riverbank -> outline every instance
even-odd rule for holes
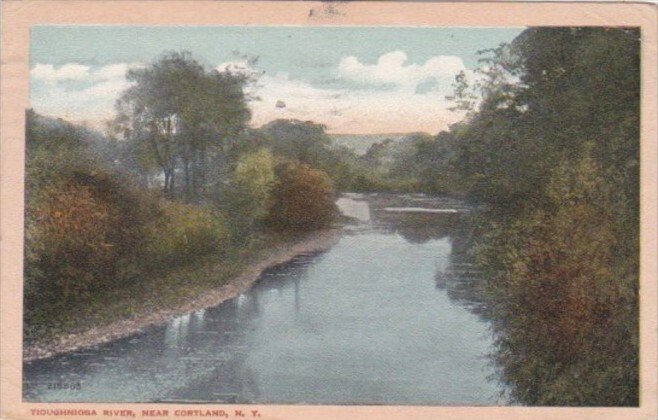
[[[342,232],[342,226],[311,232],[298,237],[274,240],[252,261],[239,269],[219,287],[196,291],[189,297],[182,288],[178,299],[174,298],[160,299],[155,297],[129,316],[106,324],[89,326],[81,330],[60,335],[56,338],[33,343],[23,349],[23,361],[31,361],[98,345],[135,334],[148,327],[165,323],[175,317],[194,311],[217,305],[236,296],[251,287],[265,270],[288,261],[299,255],[327,250],[339,240]],[[221,262],[211,261],[188,272],[176,273],[177,276],[205,276],[209,278],[223,269]],[[166,308],[153,308],[152,304],[167,303]],[[133,296],[133,300],[141,298]],[[181,287],[187,286],[182,282]],[[134,309],[134,304],[129,306]]]

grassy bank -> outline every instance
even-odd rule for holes
[[[168,307],[172,307],[193,298],[210,289],[220,287],[247,265],[255,260],[265,252],[268,246],[263,244],[250,246],[231,255],[213,254],[207,255],[187,265],[177,267],[164,274],[146,275],[137,282],[132,282],[125,287],[113,289],[78,303],[72,304],[57,312],[50,312],[24,328],[24,337],[27,345],[47,343],[65,335],[80,333],[94,327],[102,327],[118,320],[127,319]]]

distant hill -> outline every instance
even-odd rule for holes
[[[391,139],[395,141],[398,141],[414,133],[384,133],[380,134],[330,134],[331,137],[337,145],[349,147],[354,150],[357,154],[361,155],[365,154],[369,147],[373,144],[387,139]]]

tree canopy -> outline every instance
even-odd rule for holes
[[[462,177],[468,196],[489,209],[478,228],[481,236],[476,246],[479,263],[490,272],[487,283],[488,303],[497,338],[496,360],[515,400],[532,405],[634,405],[638,403],[639,152],[640,40],[637,28],[529,28],[511,43],[484,53],[481,82],[468,88],[463,79],[457,81],[457,106],[467,103],[477,94],[483,98],[478,108],[472,111],[466,121],[450,129],[456,140],[452,164]]]
[[[231,146],[245,130],[251,115],[243,89],[249,78],[242,73],[207,71],[186,52],[170,52],[146,68],[129,70],[127,78],[135,84],[122,95],[117,104],[119,115],[116,121],[126,139],[138,145],[145,144],[139,150],[155,163],[164,175],[164,193],[169,196],[176,194],[176,176],[179,169],[184,176],[183,195],[189,200],[196,200],[208,181],[206,174],[209,164],[226,166]]]

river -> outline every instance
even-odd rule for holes
[[[24,400],[34,402],[197,402],[304,404],[476,405],[505,404],[501,396],[502,385],[497,381],[487,355],[493,351],[493,341],[488,322],[477,315],[479,303],[471,293],[481,279],[462,251],[469,235],[464,216],[469,209],[457,200],[416,195],[372,195],[344,194],[337,203],[343,214],[352,218],[339,242],[326,252],[299,256],[285,264],[266,271],[250,290],[217,306],[175,318],[163,326],[151,327],[136,335],[92,348],[24,364]]]

